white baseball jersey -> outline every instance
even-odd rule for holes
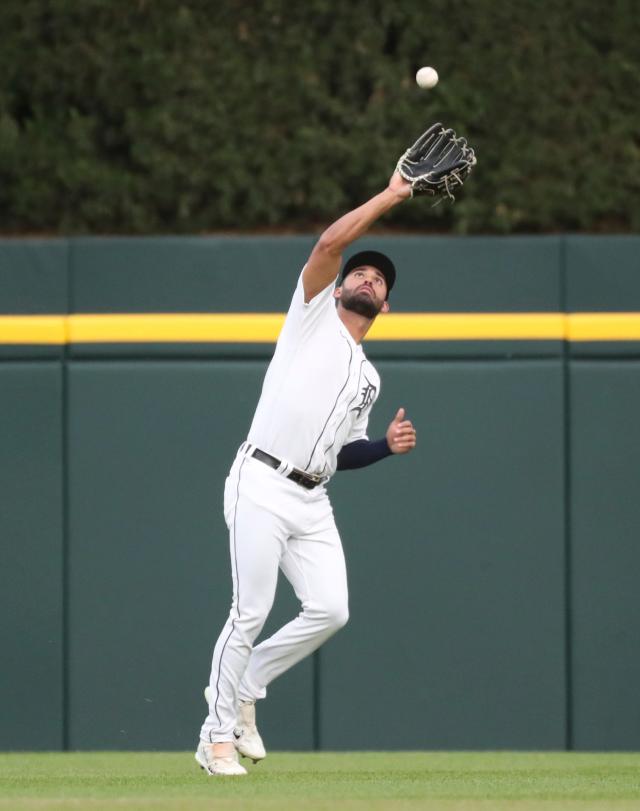
[[[303,471],[330,477],[336,470],[337,456],[343,445],[367,437],[367,424],[371,407],[379,395],[380,379],[373,365],[368,361],[360,344],[356,343],[338,316],[334,296],[335,282],[316,295],[309,303],[305,303],[301,274],[271,362],[266,374],[261,395],[248,436],[248,442]]]

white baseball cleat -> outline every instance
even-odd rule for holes
[[[265,758],[267,753],[256,726],[255,715],[255,701],[239,701],[238,712],[236,726],[234,730],[234,743],[237,750],[243,757],[249,758],[255,763]],[[210,689],[208,685],[204,691],[205,700],[209,703]]]
[[[265,758],[267,754],[262,740],[256,726],[255,717],[255,700],[250,701],[240,701],[238,708],[237,725],[233,732],[234,736],[236,749],[242,756],[250,758],[255,763]]]
[[[203,770],[208,774],[212,776],[235,776],[246,775],[247,771],[243,766],[238,763],[236,754],[224,757],[215,757],[213,751],[213,744],[209,744],[201,740],[195,754],[195,759]]]

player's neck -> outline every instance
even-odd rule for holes
[[[359,344],[364,338],[375,320],[346,309],[339,305],[337,309],[337,313],[340,319],[346,327],[354,341]]]

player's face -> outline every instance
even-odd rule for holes
[[[340,289],[339,299],[342,306],[346,309],[372,319],[376,317],[380,311],[387,308],[386,298],[387,294],[387,287],[385,277],[378,269],[368,266],[364,266],[355,269],[345,278]]]

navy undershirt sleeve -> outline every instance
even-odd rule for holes
[[[360,468],[376,462],[392,453],[388,445],[386,438],[370,441],[365,439],[357,440],[351,443],[344,445],[338,454],[337,459],[337,470],[344,470]]]

